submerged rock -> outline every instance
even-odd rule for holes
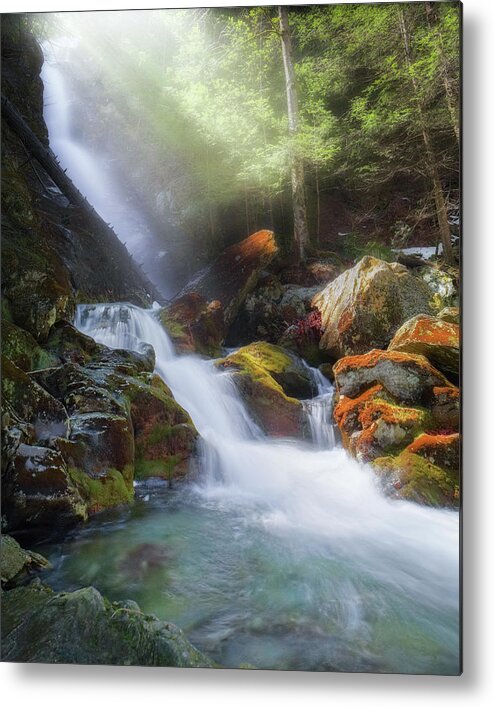
[[[214,356],[223,342],[227,332],[247,294],[256,286],[260,273],[271,261],[278,251],[273,232],[266,230],[262,230],[223,251],[214,263],[203,270],[182,290],[162,312],[162,321],[181,350],[196,351]],[[179,327],[180,332],[175,331]]]
[[[431,313],[431,292],[424,282],[410,274],[405,266],[395,263],[388,263],[366,255],[357,265],[341,274],[313,298],[312,305],[321,312],[323,334],[320,341],[320,347],[336,359],[347,355],[364,353],[373,348],[385,348],[398,328],[406,321],[416,314]]]
[[[257,342],[244,347],[216,362],[217,367],[229,372],[255,420],[266,433],[275,436],[288,436],[303,437],[305,433],[305,415],[299,399],[311,397],[314,391],[309,371],[296,356],[281,348],[265,342]]]
[[[460,333],[458,325],[439,318],[425,315],[418,315],[402,325],[393,338],[389,346],[389,350],[423,355],[434,365],[443,372],[450,373],[458,376],[459,372],[460,352]]]
[[[2,594],[2,657],[4,661],[20,662],[67,663],[80,664],[197,667],[213,667],[213,663],[191,645],[175,625],[158,620],[155,616],[144,614],[136,604],[123,602],[110,603],[93,586],[67,593],[56,593],[41,584],[33,583],[29,586],[14,588]]]

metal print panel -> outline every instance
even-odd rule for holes
[[[461,670],[459,527],[460,523],[460,212],[459,141],[461,5],[456,2],[396,3],[2,15],[2,657],[3,661],[458,675]]]

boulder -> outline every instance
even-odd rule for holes
[[[446,307],[439,311],[437,316],[440,320],[454,324],[460,325],[460,311],[458,307]]]
[[[457,308],[459,300],[459,270],[456,266],[438,265],[428,265],[418,270],[418,275],[427,286],[432,294],[431,305],[434,312],[438,312],[447,307]]]
[[[172,666],[179,667],[213,667],[213,663],[192,646],[176,626],[159,620],[155,616],[143,614],[135,602],[109,602],[93,586],[66,593],[56,593],[39,583],[32,583],[28,586],[14,588],[2,594],[2,659],[11,662],[31,662],[110,665]]]
[[[425,396],[430,396],[434,387],[454,387],[441,372],[434,368],[424,356],[390,351],[373,350],[366,354],[342,358],[332,367],[339,395],[354,397],[375,384],[380,384],[400,401],[415,402],[422,400]]]
[[[55,436],[68,436],[69,423],[67,413],[63,405],[43,388],[35,382],[32,378],[2,355],[2,394],[3,402],[8,404],[15,413],[18,419],[32,426],[39,441],[44,442]]]
[[[214,263],[201,271],[172,301],[164,310],[161,317],[163,323],[174,339],[173,324],[179,327],[181,331],[178,341],[182,348],[212,355],[216,354],[224,340],[229,327],[235,318],[243,301],[247,295],[256,285],[260,274],[272,260],[278,251],[273,232],[266,230],[262,230],[223,251]]]
[[[62,528],[88,518],[86,506],[70,476],[66,463],[59,451],[45,447],[29,445],[21,443],[15,451],[3,479],[2,488],[2,511],[6,518],[9,530],[49,528]]]
[[[371,351],[368,355],[345,357],[334,365],[336,391],[334,417],[340,431],[344,447],[361,462],[372,462],[387,492],[394,496],[432,505],[456,505],[459,497],[459,412],[458,389],[447,381],[423,356],[387,351]]]
[[[50,567],[50,563],[40,554],[30,551],[24,550],[15,539],[8,535],[2,535],[0,541],[0,553],[1,581],[2,585],[11,585],[23,578],[29,572],[36,569],[45,569]]]
[[[422,280],[411,275],[405,266],[395,263],[388,263],[367,255],[352,268],[343,273],[312,298],[312,306],[321,311],[323,332],[319,346],[335,359],[348,355],[364,353],[372,348],[386,348],[397,329],[406,321],[416,314],[432,312],[430,304],[431,293],[427,285]]]
[[[381,480],[385,491],[390,496],[416,502],[423,505],[441,507],[457,507],[459,503],[459,481],[443,469],[431,463],[423,457],[405,450],[396,457],[391,456],[374,459],[372,466]]]
[[[366,462],[392,451],[401,449],[414,439],[417,434],[430,426],[430,414],[424,409],[400,405],[388,395],[381,385],[376,385],[355,398],[340,397],[334,409],[334,417],[340,430],[344,446],[360,461]]]
[[[275,436],[287,436],[304,437],[306,420],[300,399],[313,396],[313,384],[308,370],[297,357],[282,348],[263,342],[256,342],[240,349],[224,358],[217,361],[216,366],[230,373],[254,419],[267,434]]]
[[[452,433],[450,434],[422,434],[416,437],[414,441],[406,448],[407,452],[415,454],[422,457],[431,463],[444,469],[459,478],[460,462],[460,437],[459,433]]]
[[[15,365],[22,370],[26,372],[49,367],[57,364],[60,360],[57,355],[42,349],[32,335],[26,331],[5,320],[2,320],[2,353]]]
[[[121,390],[130,403],[130,413],[134,431],[135,449],[135,478],[161,477],[169,480],[184,476],[189,470],[191,459],[195,451],[198,434],[188,414],[174,399],[172,393],[159,376],[150,374],[147,379],[127,379],[122,383]]]
[[[439,318],[426,315],[418,315],[402,325],[395,334],[387,350],[423,355],[435,366],[441,371],[458,376],[460,361],[460,333],[458,325]]]

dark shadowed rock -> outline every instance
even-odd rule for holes
[[[182,349],[195,350],[209,354],[216,353],[247,294],[255,287],[260,273],[271,261],[278,251],[273,232],[266,230],[262,230],[223,251],[214,263],[203,270],[185,287],[163,312],[162,319],[163,323],[169,330],[172,337]],[[181,328],[181,335],[177,337],[172,324]]]

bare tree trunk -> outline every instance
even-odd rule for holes
[[[411,81],[415,96],[419,120],[426,153],[426,163],[431,181],[440,237],[443,247],[443,254],[447,263],[453,264],[454,260],[452,248],[450,228],[448,223],[446,202],[442,187],[436,158],[428,125],[425,117],[425,113],[418,86],[417,81],[412,71],[409,71]],[[400,27],[404,44],[407,67],[411,70],[412,60],[409,38],[403,11],[400,5],[398,10],[399,14]]]
[[[291,174],[294,228],[294,238],[297,260],[301,262],[305,262],[307,246],[309,241],[304,186],[304,168],[303,161],[297,151],[296,147],[292,142],[291,167]],[[281,38],[287,98],[289,133],[291,137],[295,137],[298,131],[298,104],[294,71],[292,46],[288,20],[288,7],[279,5],[279,11]]]

